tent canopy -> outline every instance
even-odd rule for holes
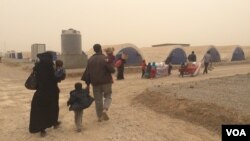
[[[215,47],[211,47],[211,48],[207,50],[210,51],[212,62],[220,62],[221,60],[220,54],[216,48]]]
[[[231,61],[238,61],[245,60],[244,50],[243,52],[242,48],[238,47],[236,47],[232,55],[232,57]]]
[[[126,44],[110,45],[105,45],[104,44],[103,49],[106,48],[114,48],[114,54],[117,60],[121,54],[122,53],[124,53],[128,55],[128,59],[126,61],[125,66],[140,66],[142,61],[144,58],[141,52],[138,47],[133,44],[129,43],[124,43]]]
[[[124,65],[129,66],[139,66],[141,64],[142,60],[143,60],[141,55],[137,50],[132,47],[126,47],[120,50],[119,51],[115,56],[117,60],[121,55],[123,53],[124,53],[128,55],[128,59],[126,60],[126,64]]]
[[[180,64],[187,61],[187,57],[185,51],[181,48],[176,48],[172,50],[167,58],[171,56],[172,56],[172,58],[171,63],[174,64]]]

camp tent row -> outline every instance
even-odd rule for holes
[[[124,44],[112,45],[104,45],[103,48],[108,48],[112,47],[115,49],[114,54],[116,56],[116,60],[119,57],[122,52],[127,54],[128,55],[128,59],[126,62],[126,66],[136,66],[140,65],[143,59],[146,59],[147,61],[164,62],[167,58],[167,57],[171,55],[173,56],[172,61],[173,64],[181,64],[181,63],[186,61],[188,54],[192,52],[193,51],[195,52],[197,56],[197,60],[201,60],[207,51],[210,51],[212,57],[212,61],[214,62],[229,61],[239,61],[244,60],[246,59],[244,51],[244,49],[248,51],[250,54],[250,48],[244,48],[240,46],[226,46],[216,47],[212,45],[204,46],[183,47],[179,45],[164,47],[147,47],[141,48],[139,49],[136,45],[128,43]],[[91,51],[87,54],[89,55],[93,54],[93,51]]]

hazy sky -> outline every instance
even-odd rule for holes
[[[12,50],[21,51],[30,51],[31,44],[36,43],[45,43],[48,50],[61,51],[61,30],[72,28],[81,32],[82,38],[82,46],[83,50],[88,50],[94,43],[107,44],[133,43],[139,47],[147,47],[154,44],[171,43],[189,43],[192,45],[230,45],[234,44],[243,45],[250,45],[250,0],[0,0],[0,51]]]

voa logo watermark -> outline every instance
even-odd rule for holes
[[[250,141],[250,125],[248,124],[244,125],[222,125],[222,141]]]
[[[227,136],[246,136],[246,133],[244,129],[226,129]]]

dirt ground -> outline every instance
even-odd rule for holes
[[[249,104],[245,98],[249,95],[249,89],[244,85],[249,85],[250,64],[242,64],[223,66],[217,66],[213,71],[206,75],[199,75],[196,77],[186,77],[182,78],[178,76],[175,70],[171,76],[151,80],[145,79],[141,79],[139,73],[125,74],[125,80],[119,81],[115,81],[113,87],[113,102],[109,111],[110,121],[98,123],[97,121],[94,104],[88,109],[84,111],[83,126],[83,132],[79,133],[75,132],[73,113],[69,111],[66,105],[69,95],[69,91],[73,89],[74,83],[80,81],[80,77],[69,77],[64,81],[59,84],[61,90],[60,97],[60,113],[59,118],[63,125],[58,129],[48,129],[48,135],[44,138],[40,138],[39,134],[31,134],[28,132],[30,105],[34,91],[27,90],[24,86],[24,82],[30,72],[23,70],[23,66],[11,66],[0,63],[0,126],[0,139],[11,141],[38,141],[42,140],[59,141],[78,141],[82,140],[97,141],[195,141],[217,141],[222,139],[218,133],[219,128],[217,124],[221,122],[222,116],[229,122],[245,122],[249,121],[248,115],[249,113]],[[218,120],[215,125],[211,125],[207,122],[214,122],[214,120]],[[224,112],[225,114],[214,115],[214,113],[219,113]],[[197,115],[206,113],[202,117]],[[215,94],[217,87],[219,93]],[[201,120],[203,122],[196,122]]]
[[[242,74],[240,75],[231,76],[220,78],[214,78],[207,80],[203,80],[199,81],[168,85],[159,85],[147,88],[143,93],[137,96],[134,100],[134,104],[138,103],[138,102],[148,107],[157,112],[168,115],[172,117],[187,121],[204,127],[219,134],[221,133],[221,124],[246,124],[250,123],[250,106],[249,102],[250,98],[249,95],[250,89],[248,86],[250,83],[250,74]]]

